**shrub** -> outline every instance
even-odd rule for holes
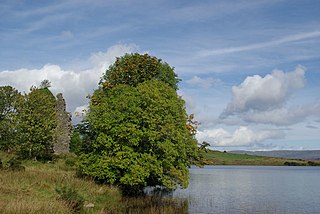
[[[305,163],[293,162],[295,161],[291,162],[286,161],[285,163],[284,161],[284,165],[289,166],[306,166],[306,164]]]
[[[13,171],[25,171],[25,167],[21,165],[22,163],[19,159],[15,158],[11,158],[8,162],[7,164],[8,164],[7,168],[6,169]]]
[[[319,166],[320,164],[320,163],[317,163],[313,161],[308,161],[308,165],[311,166]]]
[[[68,154],[65,158],[65,164],[70,167],[72,167],[76,166],[77,160],[77,156],[72,154]]]

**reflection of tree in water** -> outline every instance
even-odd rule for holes
[[[157,213],[169,213],[167,214],[174,213],[179,213],[181,214],[188,213],[188,201],[187,199],[183,199],[170,197],[162,197],[158,195],[151,195],[153,196],[148,195],[150,196],[132,197],[128,197],[124,198],[122,202],[124,205],[123,212],[126,213],[138,213],[142,214],[146,213],[150,214]]]

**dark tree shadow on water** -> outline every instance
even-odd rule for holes
[[[154,188],[146,188],[143,193],[135,196],[124,196],[122,202],[124,206],[123,213],[138,213],[145,214],[143,213],[154,214],[167,213],[171,214],[172,213],[176,213],[183,214],[188,213],[188,200],[186,199],[176,198],[172,197],[172,191],[159,187]]]

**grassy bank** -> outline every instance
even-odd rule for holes
[[[168,198],[161,199],[153,197],[135,198],[128,198],[122,197],[118,188],[113,186],[103,185],[97,185],[94,181],[77,177],[75,167],[75,157],[70,156],[63,158],[51,163],[44,163],[31,161],[27,161],[20,163],[26,170],[15,171],[8,168],[8,162],[13,157],[4,153],[0,153],[0,158],[4,163],[5,169],[0,170],[0,213],[13,213],[17,214],[28,213],[44,213],[48,214],[59,213],[149,213],[187,213],[188,209],[188,204],[184,201],[176,199]]]
[[[291,159],[275,158],[271,157],[257,156],[241,154],[234,154],[226,152],[215,151],[211,150],[207,150],[207,152],[202,152],[202,154],[207,164],[218,165],[240,165],[273,166],[281,166],[290,165],[295,166],[293,165],[300,166],[309,166],[320,165],[320,161],[314,161]]]
[[[48,214],[55,213],[150,213],[179,213],[183,214],[188,212],[188,204],[186,200],[167,198],[150,197],[136,198],[127,198],[122,196],[120,191],[116,186],[100,185],[89,179],[79,178],[76,174],[76,157],[71,155],[57,159],[56,161],[44,163],[32,161],[24,161],[17,167],[11,164],[10,160],[15,157],[0,151],[0,158],[3,162],[2,169],[0,169],[0,213],[13,213],[17,214],[28,213],[44,213]],[[235,154],[209,150],[207,153],[202,152],[207,164],[224,165],[269,165],[273,166],[290,165],[320,165],[320,161],[293,160],[267,157]]]

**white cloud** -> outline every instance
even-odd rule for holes
[[[212,146],[217,146],[232,147],[249,146],[253,146],[269,139],[277,139],[285,137],[282,131],[271,130],[255,131],[245,126],[241,126],[232,133],[230,133],[222,128],[200,131],[197,134],[197,138],[199,142],[206,141]]]
[[[194,77],[186,81],[188,84],[198,86],[204,88],[209,88],[222,81],[220,80],[216,80],[210,77],[205,79],[197,76],[192,76]]]
[[[305,77],[305,68],[299,66],[292,72],[286,73],[282,71],[278,70],[273,71],[272,74],[269,74],[264,77],[257,75],[247,77],[239,86],[233,86],[232,89],[233,96],[232,100],[227,107],[221,116],[224,117],[237,113],[247,112],[251,110],[256,110],[261,111],[272,110],[281,107],[292,93],[295,90],[304,87]]]
[[[67,103],[68,110],[74,112],[87,103],[86,96],[91,93],[97,88],[100,78],[107,68],[114,62],[116,57],[135,51],[136,51],[137,47],[136,45],[125,45],[119,44],[109,48],[106,52],[93,53],[89,60],[92,64],[92,68],[80,71],[66,70],[57,65],[52,65],[48,64],[39,69],[24,69],[26,68],[10,71],[0,71],[0,85],[10,85],[22,92],[28,92],[30,87],[33,85],[38,86],[42,80],[47,79],[53,84],[51,89],[54,94],[63,93]]]
[[[186,108],[188,112],[190,112],[194,113],[196,111],[197,107],[196,101],[184,91],[180,89],[177,92],[179,96],[183,97],[182,98],[185,102]]]
[[[317,118],[320,114],[320,105],[319,101],[312,103],[302,105],[288,106],[287,102],[289,99],[291,94],[297,90],[304,87],[305,81],[305,68],[299,66],[292,72],[285,72],[278,70],[276,70],[264,77],[257,75],[248,77],[238,86],[233,86],[232,91],[233,95],[232,99],[220,116],[220,123],[229,124],[229,120],[234,121],[240,120],[239,125],[241,121],[247,123],[268,124],[280,126],[293,125],[304,121],[310,117]]]
[[[205,57],[209,56],[213,56],[227,54],[240,52],[254,50],[264,48],[281,45],[281,44],[303,40],[316,38],[320,37],[320,31],[314,31],[310,32],[306,32],[293,35],[289,35],[285,37],[275,40],[259,43],[247,45],[246,46],[232,47],[220,49],[212,50],[204,50],[198,53],[200,57],[201,56]]]
[[[295,106],[288,108],[281,108],[268,111],[263,111],[261,112],[257,111],[246,114],[243,118],[245,121],[250,122],[269,124],[280,125],[290,125],[295,124],[304,120],[308,117],[313,116],[319,115],[320,113],[320,104],[313,104],[315,105]]]
[[[94,66],[95,71],[96,70],[99,70],[103,72],[107,69],[109,65],[110,65],[115,61],[115,57],[125,55],[123,54],[128,53],[139,50],[138,49],[138,46],[134,44],[127,45],[123,45],[119,44],[121,45],[115,45],[109,48],[107,52],[99,52],[92,54],[89,60]]]

